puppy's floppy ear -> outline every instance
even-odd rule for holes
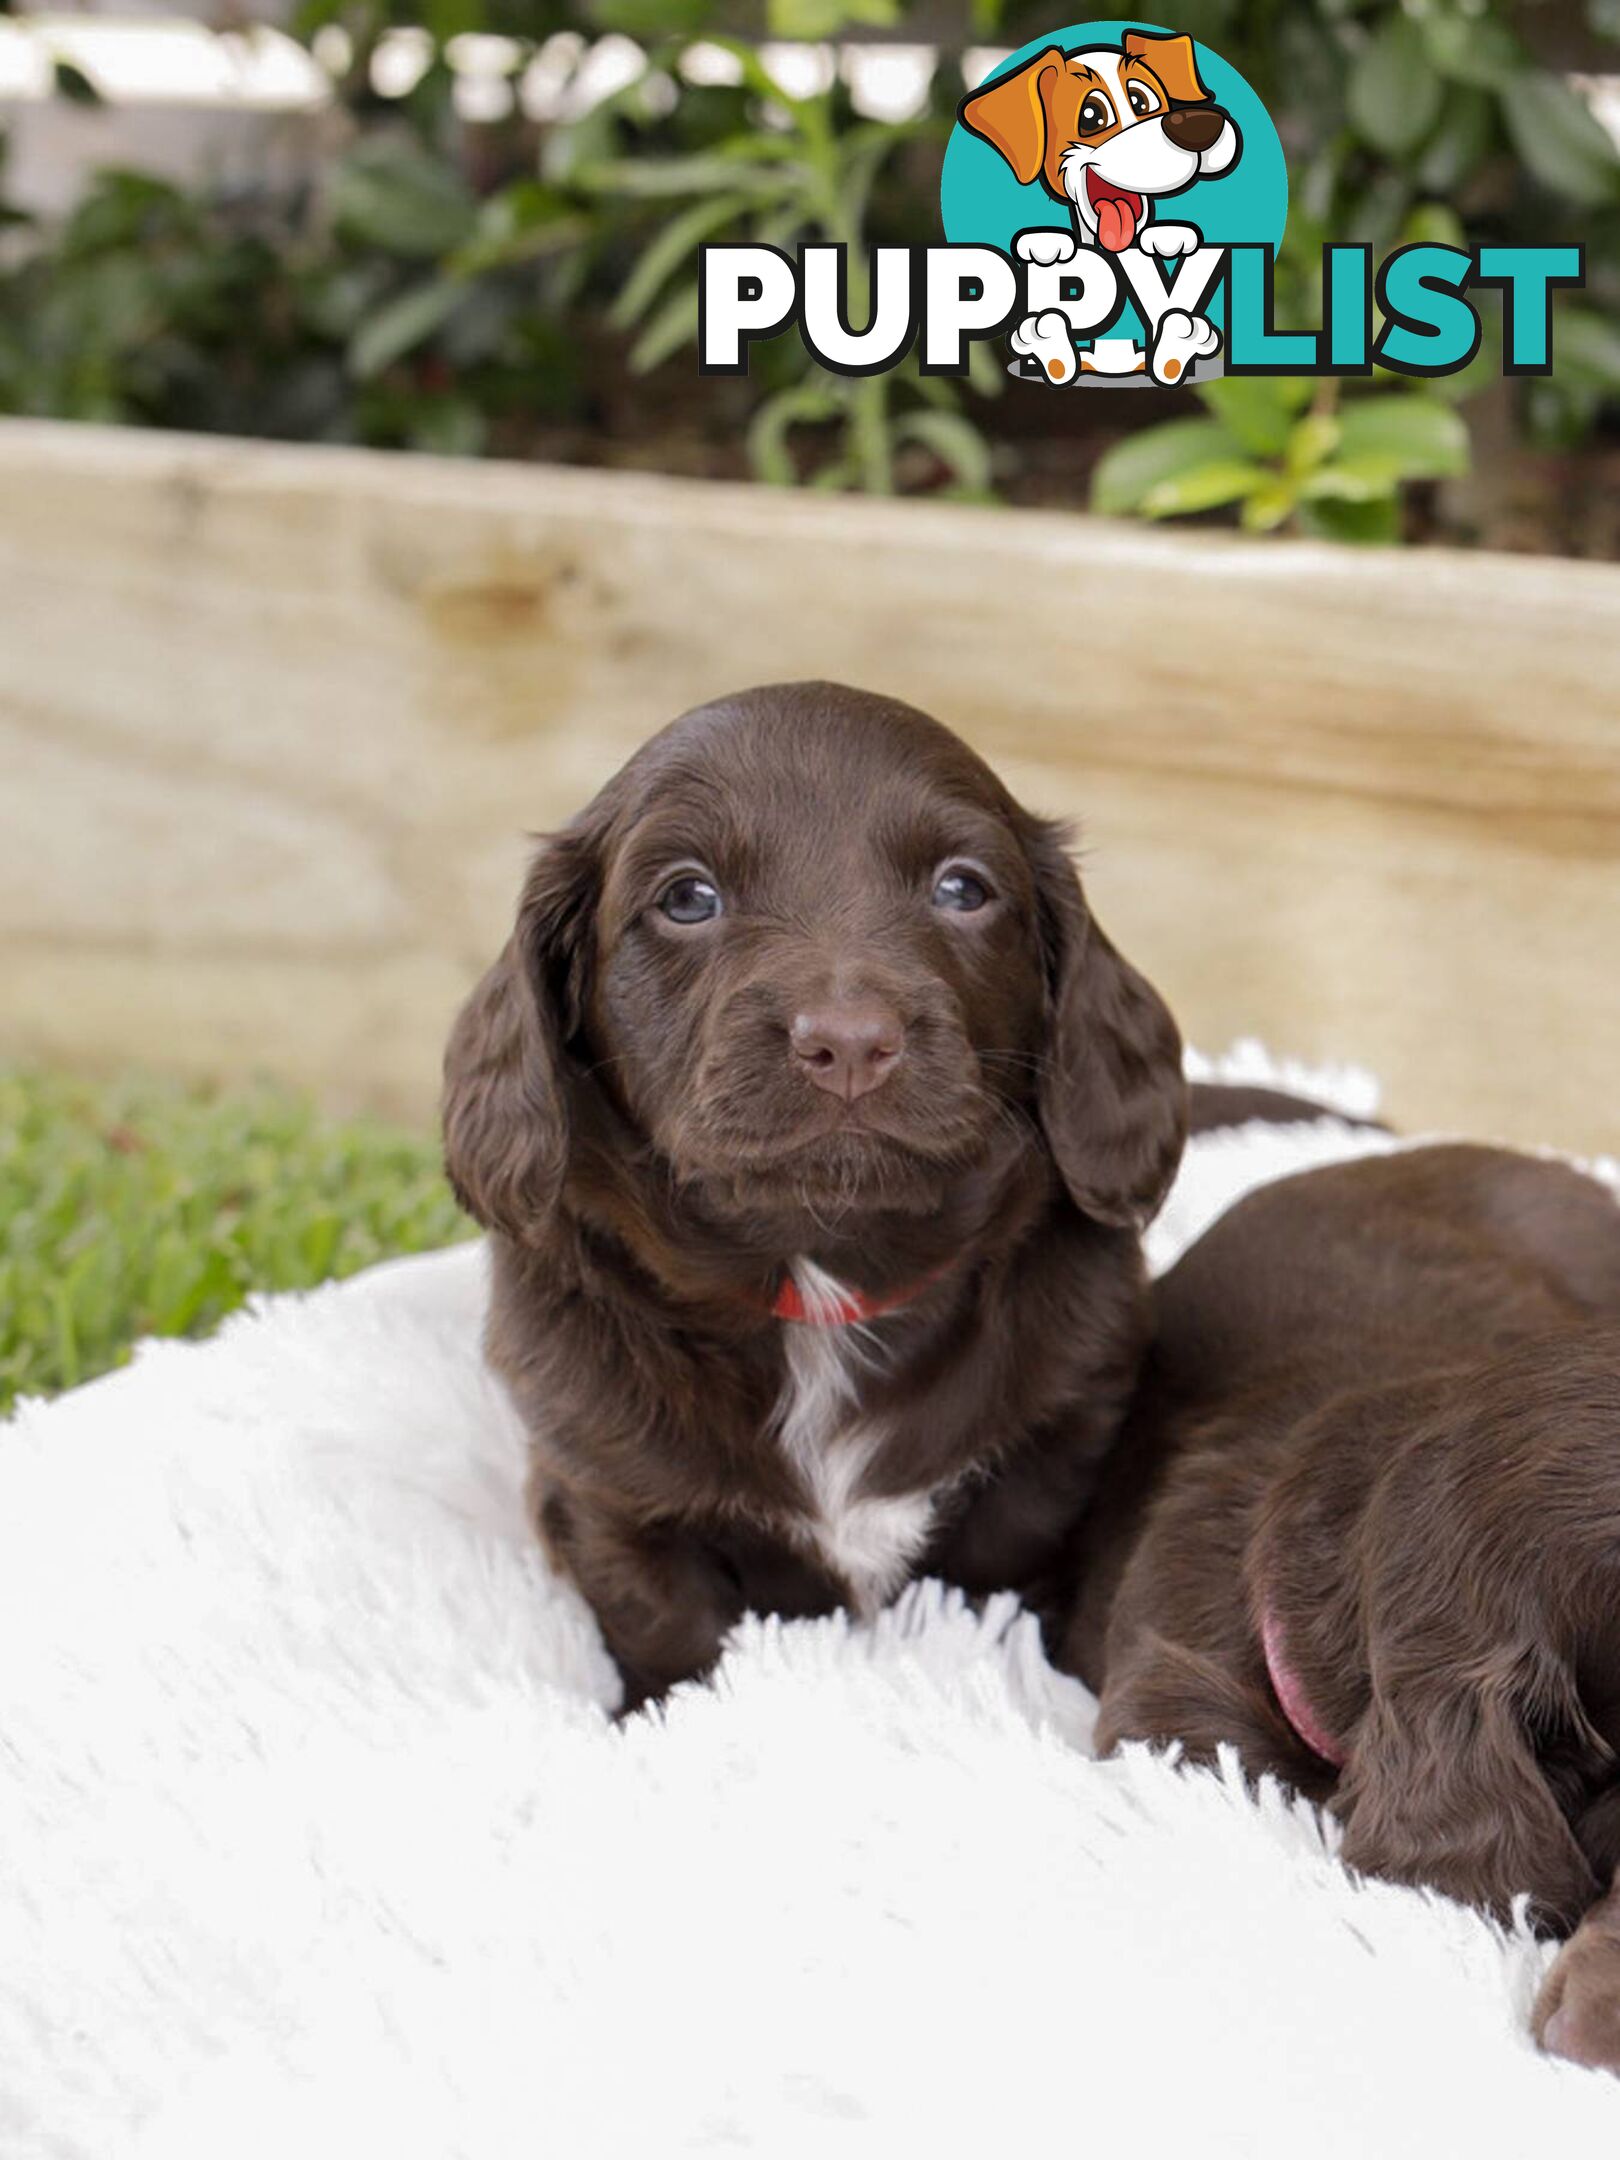
[[[1063,67],[1063,54],[1052,46],[1013,74],[986,85],[963,101],[959,115],[962,124],[991,144],[1009,164],[1020,184],[1029,184],[1042,172],[1047,146],[1047,109],[1042,76]]]
[[[1185,34],[1157,35],[1139,31],[1126,32],[1122,42],[1126,54],[1143,60],[1154,71],[1169,97],[1177,103],[1209,102],[1210,94],[1198,74],[1193,40]]]
[[[1186,1136],[1188,1091],[1183,1075],[1180,1036],[1166,1006],[1149,983],[1117,953],[1086,907],[1062,826],[1034,823],[1027,842],[1035,879],[1049,994],[1049,1018],[1038,1093],[1039,1116],[1060,1174],[1077,1208],[1105,1225],[1141,1227],[1157,1212],[1176,1173]]]
[[[446,1170],[458,1200],[481,1224],[523,1242],[541,1233],[560,1193],[569,1147],[567,1044],[582,1022],[584,969],[596,889],[596,850],[584,833],[572,828],[545,843],[530,868],[512,934],[502,952],[471,994],[454,1024],[445,1059],[443,1127]]]

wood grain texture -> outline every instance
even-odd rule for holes
[[[1620,571],[1611,566],[1434,552],[1361,552],[1154,531],[1077,517],[831,500],[660,479],[5,422],[0,428],[0,972],[0,1042],[102,1064],[133,1057],[209,1073],[260,1067],[418,1116],[434,1101],[439,1048],[456,995],[496,946],[530,831],[562,819],[656,725],[697,700],[756,681],[826,675],[912,699],[963,731],[1034,805],[1080,819],[1097,910],[1206,1047],[1252,1032],[1302,1056],[1358,1059],[1383,1072],[1398,1120],[1597,1150],[1620,1149],[1613,1077],[1620,1065]]]

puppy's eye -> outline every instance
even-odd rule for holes
[[[1093,92],[1086,97],[1080,109],[1079,124],[1082,133],[1093,133],[1111,125],[1115,117],[1111,103],[1102,93]]]
[[[716,886],[704,877],[689,873],[673,878],[659,894],[656,904],[660,912],[672,923],[685,926],[700,924],[718,918],[723,911],[722,897]]]
[[[1150,90],[1141,84],[1133,81],[1127,87],[1127,96],[1132,112],[1138,117],[1144,117],[1158,109],[1157,101]]]
[[[932,897],[933,906],[948,911],[962,913],[974,913],[984,908],[992,897],[989,887],[977,873],[963,866],[955,865],[944,871],[937,880]]]

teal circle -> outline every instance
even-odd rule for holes
[[[1242,146],[1238,161],[1228,172],[1161,199],[1164,219],[1194,223],[1209,245],[1264,244],[1274,249],[1281,243],[1288,207],[1288,172],[1278,134],[1262,102],[1243,77],[1207,45],[1193,41],[1199,76],[1239,129]],[[1066,223],[1063,210],[1037,182],[1022,187],[1000,153],[957,121],[946,146],[941,179],[941,216],[947,242],[996,246],[1009,254],[1018,231]],[[1100,46],[1118,47],[1127,31],[1174,34],[1164,27],[1131,18],[1069,25],[1028,42],[986,81],[1009,75],[1054,44],[1065,52]],[[1207,313],[1223,321],[1225,287]],[[1139,325],[1134,310],[1128,308],[1115,330]]]

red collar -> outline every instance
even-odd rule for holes
[[[1305,1747],[1334,1768],[1342,1768],[1347,1758],[1343,1749],[1316,1714],[1300,1676],[1288,1656],[1274,1611],[1267,1605],[1261,1613],[1261,1640],[1268,1676],[1285,1718]]]
[[[947,1267],[941,1266],[915,1282],[885,1296],[873,1296],[854,1288],[844,1287],[836,1300],[818,1300],[808,1307],[791,1272],[785,1273],[770,1307],[774,1319],[824,1327],[865,1323],[907,1307],[943,1276]]]

